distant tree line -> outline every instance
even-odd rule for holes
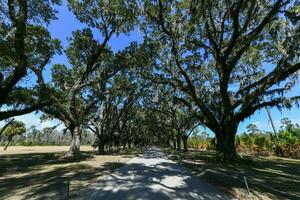
[[[34,126],[32,126],[20,134],[17,134],[12,137],[10,144],[13,145],[36,146],[34,145],[69,145],[71,140],[71,138],[70,133],[66,132],[63,130],[59,131],[52,128],[45,128],[41,130],[39,130]],[[83,134],[82,144],[87,145],[92,145],[95,139],[94,134],[90,133],[92,132],[85,131]],[[9,135],[5,131],[4,134],[0,137],[1,145],[2,145],[6,144],[9,139]],[[11,131],[16,133],[16,130]],[[16,127],[12,127],[13,130]]]

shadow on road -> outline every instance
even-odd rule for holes
[[[85,189],[80,193],[82,194],[76,198],[81,199],[124,199],[128,200],[139,199],[148,200],[153,199],[157,200],[166,199],[229,199],[229,197],[223,194],[210,185],[194,176],[190,171],[182,167],[176,163],[164,157],[166,157],[162,152],[155,148],[151,148],[138,158],[132,160],[125,165],[109,175],[99,178],[97,182],[87,189]]]

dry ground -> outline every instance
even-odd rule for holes
[[[69,147],[70,146],[9,146],[6,151],[3,151],[3,147],[0,147],[0,155],[17,154],[38,153],[47,153],[60,152],[64,152],[68,151]],[[91,152],[95,150],[90,146],[81,146],[80,150],[84,152]]]
[[[289,159],[274,157],[265,157],[245,156],[242,158],[238,159],[233,163],[221,163],[214,159],[214,152],[212,151],[191,150],[188,152],[181,152],[170,149],[164,149],[174,159],[180,162],[185,166],[193,170],[195,174],[205,179],[212,184],[225,191],[235,196],[239,199],[300,199],[300,160]],[[246,177],[250,190],[250,196],[247,192],[244,180],[244,176]]]
[[[66,160],[61,158],[69,148],[66,146],[33,146],[29,147],[19,146],[10,146],[6,152],[0,151],[0,199],[67,199],[69,187],[69,195],[71,198],[77,195],[78,188],[81,188],[93,183],[95,178],[101,175],[109,173],[116,168],[121,166],[131,158],[136,156],[140,151],[132,149],[133,150],[122,150],[116,153],[110,153],[109,155],[101,156],[96,155],[92,148],[88,146],[82,146],[81,149],[83,153],[81,157],[75,160]]]

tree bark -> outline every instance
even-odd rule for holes
[[[177,139],[177,150],[181,150],[181,138],[179,134],[178,133],[176,137]]]
[[[132,142],[128,141],[128,148],[131,149],[131,143]]]
[[[104,150],[105,146],[103,140],[101,140],[99,139],[98,153],[100,155],[104,155],[105,153],[105,148]]]
[[[176,149],[176,138],[174,136],[173,141],[173,149]]]
[[[75,157],[79,155],[80,153],[81,134],[81,132],[80,127],[76,127],[73,129],[72,138],[72,139],[69,150],[67,154],[67,157]],[[72,130],[71,131],[72,133]]]
[[[182,138],[184,150],[186,153],[188,150],[188,143],[187,145],[188,136],[184,135],[183,137],[182,135]]]
[[[236,123],[229,123],[231,122],[224,124],[223,128],[219,129],[222,130],[218,133],[216,133],[216,140],[217,138],[216,145],[216,150],[220,158],[225,161],[229,161],[233,159],[236,155],[235,138],[237,130],[237,126]]]
[[[4,148],[4,150],[5,152],[8,147],[12,139],[12,137],[8,137],[7,143],[6,144]]]

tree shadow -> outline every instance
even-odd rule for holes
[[[179,161],[185,166],[193,170],[197,175],[202,177],[221,188],[228,191],[234,195],[236,189],[246,194],[246,188],[244,180],[244,175],[246,178],[252,194],[259,197],[260,193],[272,199],[299,199],[300,193],[299,187],[300,181],[300,164],[299,160],[290,160],[275,158],[266,158],[262,157],[246,156],[236,159],[235,162],[229,163],[218,163],[213,158],[213,152],[208,152],[194,150],[186,154],[179,152],[173,152],[176,156],[171,157]]]
[[[119,163],[103,166],[101,165],[97,168],[78,163],[78,162],[87,160],[93,157],[91,153],[84,153],[75,159],[62,159],[63,153],[35,153],[33,154],[25,154],[5,155],[0,158],[1,173],[0,184],[0,199],[6,199],[12,196],[18,195],[18,199],[62,199],[67,199],[68,188],[69,186],[71,195],[72,190],[80,185],[80,182],[84,182],[108,172],[113,169],[121,166],[123,163]],[[71,164],[69,165],[64,165],[60,166],[55,164]],[[78,183],[74,184],[72,183],[77,181]]]
[[[73,198],[78,199],[129,199],[127,200],[136,199],[141,199],[145,200],[152,199],[229,199],[230,197],[217,190],[206,182],[202,181],[193,175],[190,171],[174,162],[167,159],[165,155],[163,155],[154,149],[151,149],[146,151],[143,155],[139,156],[139,159],[134,159],[112,173],[101,177],[93,184],[87,188],[80,191],[80,195]]]
[[[41,165],[50,164],[63,164],[68,163],[77,162],[89,159],[93,157],[93,153],[91,152],[82,152],[81,155],[75,158],[69,159],[71,158],[63,158],[64,153],[41,153],[19,154],[15,154],[1,155],[0,158],[0,176],[7,173],[14,173],[27,172],[30,168],[37,167]]]
[[[132,147],[134,148],[120,148],[110,149],[106,149],[104,155],[117,155],[130,157],[135,156],[137,156],[141,154],[145,151],[145,148],[136,148]]]

